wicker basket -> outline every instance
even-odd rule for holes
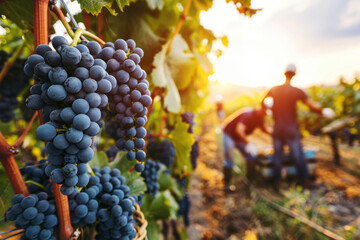
[[[147,238],[147,232],[146,228],[148,224],[147,220],[145,219],[144,215],[141,211],[140,206],[137,204],[134,205],[135,208],[134,217],[136,221],[136,232],[137,232],[135,237],[134,240],[146,240]]]

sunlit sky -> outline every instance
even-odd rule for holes
[[[224,83],[229,82],[252,87],[263,86],[272,86],[276,84],[281,84],[284,80],[283,72],[288,63],[294,63],[297,67],[297,74],[293,81],[294,85],[304,87],[316,84],[332,85],[338,83],[340,75],[351,80],[355,74],[360,72],[360,1],[356,0],[265,0],[252,0],[252,7],[264,9],[251,18],[239,14],[232,3],[227,4],[225,0],[215,0],[212,9],[201,14],[201,24],[212,31],[218,36],[227,35],[229,40],[229,45],[219,59],[213,61],[215,65],[215,74],[209,78]]]

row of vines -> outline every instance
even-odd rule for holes
[[[208,92],[208,76],[214,72],[209,58],[210,54],[222,55],[212,45],[217,41],[227,44],[226,36],[217,36],[200,25],[200,12],[210,9],[213,1],[191,0],[182,1],[144,0],[109,0],[95,1],[81,0],[77,2],[45,0],[0,0],[1,25],[3,32],[0,36],[0,120],[0,154],[2,166],[0,170],[1,224],[8,231],[1,231],[0,237],[19,236],[23,239],[143,239],[166,239],[170,233],[175,239],[186,239],[186,227],[189,223],[188,215],[190,204],[187,193],[190,183],[190,175],[196,166],[197,148],[195,117],[202,107]],[[251,0],[229,0],[241,14],[252,16],[257,10],[251,8]],[[80,8],[74,11],[79,3]]]

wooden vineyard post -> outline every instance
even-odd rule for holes
[[[35,46],[42,44],[48,44],[49,40],[49,33],[48,29],[49,19],[49,9],[48,5],[50,0],[33,0],[34,14],[34,40]],[[68,240],[73,234],[74,230],[71,224],[70,212],[69,207],[68,201],[68,197],[60,192],[60,185],[53,183],[52,185],[57,209],[59,226],[59,240]],[[41,112],[39,112],[39,117],[41,116]],[[40,123],[43,124],[43,121]]]
[[[14,157],[12,153],[9,151],[10,147],[10,146],[6,141],[4,137],[0,131],[0,161],[4,168],[8,178],[10,182],[15,193],[16,194],[23,194],[24,196],[28,196],[29,192],[23,179],[21,174]]]
[[[99,38],[105,41],[105,27],[104,16],[102,12],[97,16],[97,33]]]
[[[86,29],[89,30],[91,29],[91,16],[84,10],[82,10],[82,14],[84,23]]]

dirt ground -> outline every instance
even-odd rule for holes
[[[331,239],[311,228],[269,207],[267,202],[260,199],[265,196],[267,201],[276,202],[296,213],[307,218],[311,221],[338,235],[340,239],[360,239],[360,146],[349,147],[344,144],[340,144],[341,166],[334,164],[329,138],[325,137],[309,137],[303,140],[304,145],[315,147],[319,150],[316,155],[316,162],[315,179],[310,189],[299,189],[294,180],[284,180],[281,184],[279,193],[274,192],[270,181],[260,177],[251,183],[250,187],[246,183],[243,172],[245,171],[240,155],[232,179],[231,191],[225,193],[224,189],[222,168],[223,158],[223,152],[221,138],[221,133],[216,115],[212,113],[202,124],[202,132],[199,143],[199,151],[198,166],[192,177],[190,196],[192,203],[190,215],[191,223],[187,231],[190,240],[218,240],[223,239],[236,240],[244,239],[248,240],[259,239]],[[250,138],[260,148],[266,148],[271,146],[271,138],[257,132]]]

